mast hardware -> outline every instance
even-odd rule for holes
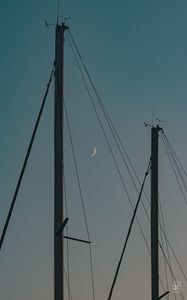
[[[56,24],[48,23],[46,19],[44,19],[45,25],[47,29],[49,26],[54,26],[55,28]]]
[[[63,30],[66,31],[64,30],[69,30],[69,26],[67,26],[63,21],[62,26]]]
[[[84,240],[71,237],[67,236],[64,236],[65,239],[67,239],[80,242],[84,243],[91,244],[91,241]]]
[[[66,218],[60,227],[57,233],[57,236],[60,236],[62,234],[63,230],[67,223],[69,219],[70,218]]]
[[[170,293],[168,290],[167,292],[166,292],[160,296],[159,297],[157,300],[163,299],[162,298]]]

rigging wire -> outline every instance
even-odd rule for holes
[[[172,271],[170,256],[168,247],[168,243],[166,239],[165,240],[167,255],[167,257],[164,250],[164,238],[165,237],[166,233],[164,220],[163,216],[163,212],[161,203],[160,196],[159,197],[159,213],[160,223],[163,229],[164,230],[160,230],[161,242],[160,242],[162,249],[163,258],[164,262],[164,268],[166,280],[167,290],[169,290],[168,282],[168,278],[166,264],[166,256],[168,261],[170,274],[171,274],[172,282],[174,281],[173,274],[173,269]],[[170,295],[168,293],[167,297],[169,300]],[[176,300],[176,294],[174,293],[175,300]],[[163,234],[164,236],[163,238]]]
[[[63,239],[66,240],[66,250],[67,268],[67,272],[65,271],[65,267],[64,269],[64,273],[65,275],[68,288],[68,300],[72,299],[72,295],[70,283],[70,264],[69,247],[69,239]],[[68,207],[67,194],[66,183],[65,170],[64,161],[63,163],[63,187],[65,212],[65,217],[68,218]],[[68,221],[63,231],[65,230],[66,232],[66,236],[69,236],[69,228]],[[54,80],[53,89],[54,94],[55,92],[55,82]],[[60,256],[60,251],[59,254]],[[60,267],[59,270],[60,272]]]
[[[69,29],[70,36],[73,44],[77,52],[86,74],[95,93],[98,102],[109,127],[113,137],[116,143],[118,150],[127,169],[129,175],[132,181],[136,191],[138,195],[140,193],[139,192],[131,173],[127,163],[123,154],[120,148],[120,145],[131,167],[140,186],[141,186],[141,182],[131,161],[123,144],[117,132],[116,128],[109,115],[99,94],[92,79],[84,62],[79,50],[77,46],[70,30]],[[73,49],[72,50],[74,55],[83,79],[89,94],[89,95],[91,99],[91,94],[88,89],[83,73],[80,67],[80,65],[77,59]],[[142,200],[141,199],[141,203],[146,214],[148,219],[149,219],[149,215],[144,204]],[[150,205],[150,202],[147,196],[143,190],[144,195],[145,195],[148,202]]]
[[[32,148],[37,131],[40,121],[44,108],[51,83],[53,79],[55,70],[55,66],[53,63],[53,66],[47,86],[42,102],[37,118],[32,134],[28,148],[26,154],[23,164],[18,180],[16,187],[11,204],[9,210],[4,226],[1,237],[0,242],[0,251],[1,251],[4,240],[7,230],[13,211],[14,207],[19,191],[22,181],[25,171],[29,158]]]
[[[181,166],[181,168],[185,175],[186,175],[186,172],[183,167],[181,163],[176,155],[176,152],[175,154],[174,150],[168,140],[165,134],[164,135],[164,136],[169,152],[171,156],[176,169],[180,178],[182,183],[186,193],[187,191],[187,185],[182,173],[180,169],[180,168]],[[178,160],[179,164],[177,162]],[[180,164],[180,167],[179,166]]]
[[[186,184],[184,180],[178,164],[177,161],[178,161],[185,175],[185,171],[181,163],[172,147],[167,138],[164,132],[162,130],[162,134],[161,137],[167,154],[171,165],[175,176],[177,180],[177,182],[179,186],[184,199],[185,200],[186,199],[180,183],[179,178],[179,176],[181,180],[185,188],[186,186]],[[170,246],[170,250],[171,249],[175,259],[186,282],[187,282],[187,278],[172,248]],[[168,259],[169,261],[167,262],[171,272],[172,281],[173,280],[177,281],[176,280],[176,279],[171,268],[170,256],[168,254]],[[171,244],[169,242],[166,238],[166,244],[167,246]],[[184,299],[183,293],[180,297]],[[160,246],[161,250],[163,251],[161,244]],[[162,212],[162,207],[161,209],[161,214]],[[175,295],[175,300],[176,298],[176,293]],[[163,222],[163,226],[165,226],[164,224]],[[163,221],[164,223],[164,218]],[[178,171],[178,175],[177,173]]]
[[[59,8],[60,10],[59,5],[59,1],[61,0],[57,0],[57,18],[56,25],[60,24],[59,23]]]
[[[177,281],[172,269],[170,264],[165,254],[161,244],[159,240],[159,246],[162,252],[163,256],[164,256],[169,269],[172,275],[172,278],[175,280],[173,281]],[[180,292],[180,296],[182,300],[185,300],[184,296],[181,290]]]
[[[113,132],[112,134],[117,144],[119,150],[123,160],[125,164],[128,171],[130,177],[135,187],[136,191],[138,191],[134,180],[133,179],[127,164],[121,151],[116,140],[115,136],[116,134],[117,139],[118,139],[119,143],[123,150],[132,169],[138,182],[140,183],[140,180],[133,165],[132,164],[125,148],[121,141],[121,140],[113,123],[110,117],[107,112],[105,107],[100,97],[90,76],[84,63],[85,62],[83,62],[86,72],[91,82],[91,84],[95,92],[102,109],[105,116],[108,119],[110,128]],[[186,277],[178,260],[170,243],[169,246],[171,249],[174,255],[175,260],[176,260],[178,265],[182,272],[184,277],[186,278]],[[149,220],[150,222],[150,218],[147,211],[145,206],[142,200],[141,201],[142,205],[147,217]],[[176,157],[180,164],[186,176],[186,174],[187,174],[181,164],[175,152],[174,152]],[[149,204],[150,204],[150,202],[145,192],[143,191],[144,194]],[[167,240],[167,244],[168,246],[168,241],[166,236],[166,232],[164,232],[165,238]],[[161,231],[162,232],[163,232],[163,228],[162,228],[161,224],[159,224]],[[113,134],[114,132],[115,134],[114,136]]]
[[[71,299],[72,300],[73,300],[72,294],[70,289],[68,276],[64,267],[63,269],[67,283],[68,289],[68,296],[69,294]],[[68,297],[69,300],[69,296]]]
[[[116,166],[117,170],[121,180],[131,206],[132,210],[134,210],[134,208],[131,200],[124,182],[120,171],[115,158],[112,150],[107,137],[103,126],[96,108],[94,103],[86,81],[84,77],[83,73],[77,58],[71,43],[69,39],[68,35],[67,35],[69,43],[78,66],[78,68],[80,72],[86,88],[92,104],[97,117],[101,127],[103,133],[108,146],[114,162]],[[144,242],[149,253],[150,256],[151,254],[151,252],[146,239],[140,223],[138,218],[137,216],[135,217],[138,224],[139,229],[142,235]],[[159,277],[160,282],[162,286],[163,290],[165,290],[161,278]],[[148,214],[147,215],[148,217]]]
[[[177,179],[178,185],[179,183],[180,190],[182,190],[182,188],[180,183],[175,169],[170,155],[169,151],[165,142],[164,137],[166,135],[161,135],[164,146],[165,146],[166,152],[168,155],[169,160],[171,164],[172,168]],[[177,263],[183,275],[186,282],[187,282],[187,277],[184,272],[182,268],[180,263],[179,262],[171,246],[170,249],[171,249]],[[170,246],[169,240],[168,242],[169,246]],[[183,192],[182,195],[184,194]],[[186,201],[185,202],[186,204]]]
[[[82,70],[80,66],[79,62],[76,55],[71,42],[68,35],[67,36],[68,40],[77,64],[79,70],[84,83],[89,96],[95,113],[99,122],[100,126],[106,141],[108,147],[115,165],[119,176],[123,186],[129,202],[131,206],[132,210],[134,210],[134,207],[131,200],[126,186],[121,173],[118,165],[114,155],[111,147],[109,141],[102,123],[98,112],[94,103],[93,98],[90,92]],[[136,218],[137,222],[143,238],[146,246],[150,254],[150,250],[148,244],[141,226],[139,221],[137,217]]]
[[[159,201],[160,215],[162,220],[163,226],[164,229],[160,231],[164,234],[166,245],[167,252],[168,258],[166,255],[164,251],[164,249],[161,242],[159,240],[159,246],[162,252],[164,260],[164,262],[166,262],[170,272],[172,280],[172,284],[175,280],[176,282],[176,278],[174,274],[173,270],[171,266],[171,261],[169,252],[168,245],[171,245],[170,244],[166,236],[165,225],[163,215],[163,211],[160,199],[160,197],[159,196]],[[180,296],[182,300],[184,300],[185,299],[183,294],[180,290]],[[178,263],[179,267],[180,268],[180,264],[175,256],[175,253],[171,252],[173,253],[175,258]],[[185,278],[185,275],[182,269],[182,268],[180,269],[182,273]],[[174,293],[175,300],[176,300],[176,293]],[[172,248],[171,249],[173,252]],[[160,228],[161,230],[161,227]],[[168,295],[169,297],[169,294]]]
[[[163,233],[165,237],[165,239],[166,239],[169,246],[175,259],[178,266],[186,282],[187,282],[187,277],[184,272],[182,267],[173,249],[169,241],[166,236],[164,230]]]
[[[186,281],[187,278],[178,259],[177,258],[172,246],[170,242],[169,242],[167,237],[166,234],[163,216],[162,215],[163,223],[163,227],[159,222],[159,226],[161,231],[164,235],[166,241],[168,257],[169,259],[169,253],[168,244],[174,256],[175,261],[176,259],[177,264],[179,267]],[[135,169],[130,160],[127,153],[126,154],[126,149],[125,149],[115,128],[115,126],[114,128],[115,132],[121,146],[124,151],[129,162],[138,181],[140,184],[140,180],[137,174]],[[144,205],[143,206],[144,210],[149,221],[151,221],[146,209]],[[150,201],[148,197],[144,191],[143,190],[144,195],[147,200],[150,206]],[[141,201],[143,205],[143,201],[141,199]],[[161,214],[162,212],[162,206],[161,208]],[[114,126],[113,124],[112,124],[111,122],[112,126]],[[176,158],[177,156],[175,152]],[[184,168],[183,171],[185,172]],[[179,159],[178,160],[179,162]],[[182,165],[181,166],[182,168]],[[170,260],[169,261],[170,263]],[[169,295],[168,296],[169,298]],[[176,295],[175,296],[176,298]]]
[[[171,165],[179,186],[184,199],[185,201],[185,196],[178,178],[178,176],[174,166],[175,166],[175,164],[172,160],[173,155],[172,157],[170,150],[168,148],[169,141],[168,140],[164,132],[162,131],[161,137],[167,154]],[[180,270],[186,282],[187,282],[187,276],[186,276],[184,271],[173,249],[173,248],[170,243],[166,236],[165,229],[163,232],[165,236],[166,241],[170,248]],[[184,172],[185,172],[184,168],[183,168],[181,163],[180,162],[181,167],[182,167]],[[177,156],[173,149],[173,153],[175,153],[176,158]],[[167,142],[167,140],[168,141],[168,145]],[[162,208],[161,211],[162,213]],[[178,160],[179,162],[179,159]],[[186,201],[185,202],[186,204]],[[169,259],[169,256],[168,257]]]
[[[145,182],[146,179],[149,173],[151,165],[151,160],[150,160],[146,171],[142,185],[137,202],[133,212],[133,214],[128,231],[125,242],[117,267],[112,285],[109,293],[108,300],[110,300],[112,296],[112,295],[115,285],[119,271],[123,258],[127,245],[130,235],[135,218],[137,212],[138,206],[139,205],[142,193]]]
[[[159,241],[159,245],[162,252],[165,257],[165,259],[169,268],[173,278],[174,278],[175,281],[177,281],[175,276],[169,263],[167,257],[166,257],[161,244],[160,243]],[[184,296],[181,290],[180,292],[180,296],[182,300],[185,300]]]
[[[69,29],[71,39],[74,46],[77,52],[84,69],[92,87],[94,91],[99,104],[109,127],[116,144],[119,152],[126,167],[129,175],[132,181],[136,191],[138,195],[140,193],[139,192],[135,182],[133,178],[127,163],[121,149],[122,148],[129,163],[134,173],[136,178],[141,186],[141,182],[135,170],[124,146],[121,141],[121,140],[113,123],[109,115],[99,94],[91,77],[86,66],[80,53],[70,30]],[[81,68],[73,48],[72,47],[70,40],[69,42],[71,47],[78,66],[80,72],[87,90],[91,101],[95,111],[96,111],[95,106],[93,103],[93,99],[89,90]],[[149,215],[144,204],[142,200],[141,199],[141,203],[146,214],[148,219],[149,219]],[[145,195],[148,202],[150,205],[150,203],[147,196],[143,190],[144,195]],[[96,113],[98,117],[98,113],[96,112]]]
[[[82,63],[84,69],[89,79],[93,89],[94,90],[98,101],[100,105],[102,110],[106,110],[102,113],[104,113],[105,118],[109,120],[113,128],[119,142],[126,155],[128,161],[139,183],[140,183],[140,181],[135,170],[135,169],[132,164],[122,143],[116,130],[110,118],[98,93],[93,82],[89,73],[84,62],[73,37],[70,31],[70,29],[68,32],[69,34],[75,49],[78,54],[79,58]],[[184,277],[186,278],[186,277],[178,260],[173,249],[173,248],[167,238],[166,234],[163,230],[161,224],[159,224],[161,230],[164,234],[165,238],[166,239],[169,246],[180,269]],[[89,94],[89,95],[91,99],[91,94],[88,89],[88,86],[84,77],[83,72],[81,68],[77,58],[75,54],[74,49],[72,49],[74,55],[80,71],[81,75],[83,78],[84,82]],[[143,207],[148,218],[150,220],[149,216],[144,205],[143,206]],[[144,195],[145,195],[148,202],[150,205],[150,202],[147,196],[144,191]],[[149,246],[148,248],[147,242],[146,244],[147,248],[150,254]],[[71,44],[70,42],[71,49],[72,48],[73,48]],[[106,117],[108,114],[108,118]],[[144,238],[145,243],[146,242],[145,240]]]
[[[172,149],[170,149],[170,144],[169,146],[168,142],[166,138],[166,142],[171,156],[176,169],[180,178],[182,183],[186,193],[187,191],[187,186],[181,171],[179,166],[172,151]]]
[[[173,147],[169,141],[164,131],[163,133],[167,142],[171,149],[171,150],[173,153],[176,159],[181,167],[181,168],[183,171],[186,177],[187,175],[187,173],[183,166],[176,153]]]
[[[166,263],[165,256],[163,255],[164,264],[164,268],[166,283],[166,287],[167,289],[166,288],[167,292],[169,289],[168,280],[168,276],[167,272]],[[161,204],[160,197],[159,200],[159,220],[160,224],[162,222],[160,208]],[[161,240],[161,244],[164,252],[164,246],[163,235],[162,231],[160,231]],[[167,296],[167,299],[169,299],[169,293]]]
[[[68,130],[73,157],[75,169],[76,175],[79,191],[81,202],[83,213],[85,223],[87,234],[88,240],[91,241],[89,229],[87,220],[85,207],[83,195],[81,186],[79,173],[78,168],[78,166],[76,158],[72,135],[70,125],[68,114],[65,102],[65,99],[64,102],[64,108],[65,114]],[[91,244],[90,242],[89,247],[90,264],[91,272],[92,290],[92,294],[93,300],[95,300],[95,286],[94,282],[93,265],[93,261]]]
[[[66,273],[68,288],[68,300],[70,300],[70,294],[71,296],[70,290],[71,292],[70,285],[70,266],[69,249],[69,241],[67,238],[66,243],[66,247],[67,263],[67,275]],[[63,183],[64,189],[64,195],[65,211],[65,215],[67,219],[68,216],[68,212],[67,195],[66,186],[65,173],[65,169],[63,164],[63,177],[64,185]],[[68,223],[67,223],[65,228],[66,232],[66,236],[69,236]]]
[[[159,208],[161,220],[162,226],[162,230],[160,230],[162,234],[164,234],[165,241],[166,245],[168,260],[170,264],[171,267],[170,253],[169,252],[168,241],[166,237],[166,231],[164,218],[163,213],[162,204],[160,199],[160,195],[159,197]]]
[[[113,124],[108,114],[100,97],[97,91],[89,73],[84,62],[73,37],[69,29],[68,33],[70,34],[70,39],[67,33],[67,35],[69,43],[76,61],[83,80],[89,96],[100,124],[103,132],[104,127],[103,129],[103,127],[101,123],[99,115],[93,102],[93,99],[89,90],[88,85],[85,78],[79,62],[72,45],[73,42],[73,44],[83,65],[83,67],[91,83],[93,89],[95,93],[107,122],[110,122],[111,126],[109,125],[110,128],[113,127],[113,134],[115,133],[120,144],[123,150],[124,151],[128,161],[139,183],[140,183],[140,179],[139,179],[134,167],[133,166],[123,145],[118,134],[116,129]],[[165,238],[167,241],[177,263],[184,276],[186,276],[185,275],[179,262],[175,254],[173,249],[166,236],[166,234],[163,230],[161,224],[159,224],[161,230],[164,234]],[[150,255],[150,250],[148,244],[146,240],[140,224],[138,220],[137,220],[140,230],[149,253]],[[142,201],[141,201],[143,205],[144,210],[150,222],[150,218],[146,209]],[[148,202],[150,205],[150,202],[145,192],[143,191],[144,195],[145,195]],[[124,157],[121,153],[123,159],[125,158]],[[72,43],[70,40],[71,37]],[[115,138],[116,143],[118,144],[116,140]],[[133,178],[130,175],[131,179]],[[162,286],[164,285],[161,282]],[[109,144],[109,148],[110,150],[110,146]],[[106,136],[105,139],[107,140]],[[105,131],[104,133],[105,136]],[[125,161],[124,162],[126,165]],[[137,186],[136,189],[137,191]]]
[[[175,176],[179,187],[184,200],[186,205],[187,205],[187,200],[185,195],[183,189],[179,180],[180,175],[177,174],[177,170],[176,170],[177,168],[175,164],[175,162],[173,162],[171,153],[170,152],[167,146],[167,144],[165,140],[165,135],[161,135],[164,146],[169,159],[171,165]]]

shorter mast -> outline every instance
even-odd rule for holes
[[[162,129],[158,126],[154,127],[152,127],[151,134],[151,282],[152,300],[158,300],[159,298],[159,259],[158,242],[159,238],[158,227],[158,141],[159,131]]]

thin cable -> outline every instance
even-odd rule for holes
[[[123,258],[127,245],[130,235],[135,218],[137,212],[138,206],[139,205],[142,193],[145,182],[146,179],[149,173],[151,164],[151,162],[150,160],[145,174],[145,176],[142,185],[137,202],[134,210],[133,214],[128,231],[125,242],[117,267],[112,285],[109,293],[108,300],[110,300],[112,297],[112,295],[115,285],[119,271]]]
[[[182,183],[185,190],[187,193],[187,185],[184,179],[183,175],[177,162],[177,160],[174,153],[173,152],[173,151],[170,144],[169,143],[167,138],[165,135],[165,141],[166,141],[169,152],[175,166],[176,170],[177,171]]]
[[[162,135],[161,136],[162,140],[167,154],[171,165],[175,176],[179,187],[181,192],[186,205],[187,205],[187,201],[183,190],[178,177],[175,167],[173,162],[169,151],[164,138],[166,136]]]
[[[164,238],[166,247],[167,255],[168,262],[170,266],[169,270],[169,272],[171,268],[172,272],[170,272],[171,277],[172,281],[173,284],[174,279],[172,273],[173,275],[173,271],[171,266],[171,262],[169,250],[168,243],[167,239],[165,238],[166,236],[166,231],[164,219],[163,215],[163,211],[161,201],[159,196],[159,208],[162,226],[163,230],[162,231],[160,227],[160,231],[162,236],[164,233]],[[176,294],[174,294],[175,300],[176,300]],[[170,296],[168,293],[168,300]],[[164,263],[165,261],[165,256],[164,258]],[[164,243],[163,244],[164,246]],[[164,247],[163,248],[164,250]],[[168,288],[167,289],[168,291]]]
[[[72,294],[70,288],[68,277],[67,272],[66,274],[65,268],[63,268],[66,280],[68,289],[68,295],[70,295],[71,300],[73,300]],[[69,297],[68,296],[68,298],[69,298]]]
[[[115,127],[107,111],[95,86],[86,66],[81,55],[70,31],[69,29],[71,39],[72,39],[73,44],[77,52],[84,69],[87,75],[91,85],[94,91],[99,104],[109,127],[112,135],[114,139],[117,146],[118,150],[127,169],[127,171],[129,175],[137,193],[138,194],[139,194],[138,189],[133,178],[120,147],[121,146],[124,151],[124,152],[131,167],[137,178],[140,185],[141,187],[141,181],[140,181],[134,168],[127,153],[127,152],[122,143]],[[101,127],[103,127],[101,124],[99,115],[93,102],[93,97],[92,97],[85,79],[82,70],[78,61],[75,53],[68,36],[68,38],[69,42],[72,49],[73,54],[75,58],[80,72],[85,85],[96,114],[100,123]],[[149,219],[149,215],[143,202],[141,198],[141,203],[146,214],[148,219]],[[144,194],[149,202],[148,198],[144,191]],[[101,130],[104,131],[104,128]],[[127,195],[127,191],[126,189],[126,193]],[[115,160],[114,157],[113,160]]]
[[[89,90],[82,71],[81,69],[78,61],[73,48],[72,47],[71,43],[69,40],[71,48],[78,66],[80,72],[86,88],[93,106],[101,127],[103,133],[105,137],[106,141],[111,153],[113,159],[117,168],[118,172],[119,175],[122,182],[124,188],[126,192],[127,196],[128,199],[132,209],[134,212],[134,207],[131,200],[125,185],[120,171],[114,156],[107,137],[101,122],[95,106],[93,102],[93,99]],[[138,224],[139,229],[143,238],[145,244],[150,256],[151,256],[151,252],[146,239],[140,223],[138,218],[136,215],[136,220]],[[163,283],[160,277],[159,278],[160,282],[162,286],[163,290],[165,290],[164,287]],[[149,218],[148,214],[147,212],[147,217]],[[143,207],[145,208],[144,204]]]
[[[68,36],[67,34],[67,37],[74,56],[79,70],[84,83],[89,96],[93,107],[99,122],[101,128],[108,146],[114,162],[118,171],[118,173],[122,182],[124,188],[126,192],[128,200],[129,200],[132,210],[134,210],[134,208],[131,200],[127,190],[120,171],[114,156],[107,137],[103,126],[101,122],[100,118],[94,103],[86,81],[84,77],[83,72],[80,66],[79,62],[77,58],[70,40]],[[151,252],[149,248],[148,243],[146,239],[143,231],[139,221],[138,217],[136,217],[136,220],[138,224],[139,229],[143,238],[144,242],[149,253],[150,256],[151,254]],[[147,217],[149,220],[150,222],[150,219],[143,202],[142,202],[144,210],[145,210]],[[160,282],[163,288],[163,290],[165,290],[161,278],[159,277]],[[139,181],[140,183],[140,181],[134,168],[133,167],[132,163],[131,165],[134,170]],[[125,153],[128,158],[129,162],[130,160],[125,149]],[[149,205],[150,203],[147,196],[146,195]],[[82,57],[81,59],[82,63],[84,64]],[[79,51],[78,48],[76,46],[77,51]],[[79,56],[81,56],[80,53],[81,52],[79,52]],[[91,77],[89,75],[89,77],[91,81]],[[88,71],[86,73],[90,74],[88,72]],[[86,66],[84,65],[85,67],[86,69]],[[93,81],[92,84],[93,86]],[[112,120],[111,123],[112,125]],[[120,140],[119,136],[118,137]],[[146,196],[145,192],[144,193]]]
[[[183,173],[186,175],[186,173],[181,163],[176,155],[176,154],[173,149],[167,138],[167,137],[164,133],[164,136],[169,152],[171,156],[176,169],[180,178],[182,183],[186,193],[187,191],[187,185],[183,175],[181,171],[182,168]],[[179,165],[178,163],[179,161]],[[180,168],[181,166],[181,169]]]
[[[178,259],[176,256],[176,255],[171,245],[164,232],[163,230],[163,234],[164,234],[168,244],[170,248],[175,259],[177,263],[179,268],[180,268],[181,273],[182,273],[185,280],[187,283],[187,277],[184,272]]]
[[[161,244],[160,243],[159,241],[159,245],[162,252],[165,257],[168,267],[169,267],[170,271],[171,272],[174,279],[176,282],[176,278],[168,261],[167,257],[166,257]],[[185,300],[184,296],[182,292],[180,292],[181,299]]]
[[[74,46],[76,50],[80,60],[86,73],[92,87],[94,91],[98,102],[100,106],[104,116],[111,131],[113,137],[115,141],[122,158],[123,161],[126,167],[130,177],[133,183],[137,193],[138,195],[138,189],[133,178],[131,174],[128,166],[126,162],[123,154],[120,148],[120,145],[123,150],[128,161],[134,173],[136,178],[138,181],[140,186],[141,186],[141,182],[131,161],[123,144],[118,134],[115,126],[111,119],[97,90],[93,81],[85,64],[78,48],[76,44],[72,34],[70,30],[69,29],[70,36]],[[81,69],[73,49],[72,50],[74,55],[77,63],[79,67],[82,77],[84,77]],[[144,195],[145,195],[148,202],[150,204],[149,200],[147,196],[144,191]],[[88,87],[84,78],[83,79],[87,89],[88,90]],[[148,218],[148,214],[145,207],[144,208],[144,210]],[[88,91],[90,97],[91,93]],[[141,200],[143,207],[144,205],[142,201]]]
[[[67,238],[66,245],[66,250],[67,254],[66,252],[67,258],[67,271],[68,293],[68,300],[70,300],[70,291],[69,293],[70,289],[70,267],[69,250],[69,241]],[[63,167],[63,174],[64,188],[64,192],[65,208],[65,213],[67,219],[68,216],[68,208],[67,199],[66,184],[65,175],[64,164]],[[68,223],[66,225],[65,231],[66,229],[66,235],[69,236]]]
[[[85,223],[88,239],[90,241],[91,241],[90,236],[88,225],[86,214],[86,212],[84,202],[82,191],[80,180],[80,176],[79,175],[77,162],[75,152],[75,148],[73,142],[72,135],[70,127],[69,119],[65,102],[65,99],[64,102],[64,107],[65,113],[67,124],[69,136],[72,150],[73,157],[75,168],[76,174],[79,190],[83,212]]]
[[[92,291],[93,300],[95,300],[95,286],[94,279],[93,264],[93,260],[92,249],[92,245],[90,242],[89,247],[89,255],[90,261],[91,273],[91,277]]]
[[[34,128],[31,138],[26,154],[21,171],[19,177],[14,194],[9,210],[5,223],[1,237],[0,242],[0,252],[2,247],[7,230],[13,211],[14,207],[19,191],[22,181],[24,174],[28,161],[30,154],[34,141],[39,124],[43,111],[48,93],[49,91],[50,85],[54,76],[54,73],[55,67],[53,64],[53,68],[51,72],[49,80],[47,84],[47,86],[42,102]]]
[[[134,210],[134,207],[130,198],[130,196],[127,189],[124,181],[120,171],[119,167],[115,158],[111,147],[105,131],[100,118],[97,110],[92,97],[85,79],[79,63],[73,48],[70,40],[69,39],[68,35],[67,34],[68,40],[69,42],[74,56],[79,70],[86,88],[92,104],[94,110],[100,125],[102,131],[106,141],[108,147],[115,165],[119,176],[120,178],[125,191],[129,202],[131,206],[132,210]],[[143,238],[147,248],[150,254],[150,250],[144,234],[139,221],[137,217],[136,218],[137,222]]]
[[[184,200],[186,199],[181,186],[173,164],[172,160],[170,156],[170,154],[164,139],[164,135],[161,135],[164,146],[166,150],[166,152],[168,155],[169,160],[171,164],[172,168],[178,183],[183,196]],[[184,272],[179,261],[176,256],[171,245],[166,236],[164,237],[166,238],[172,252],[179,267],[182,273],[184,278],[186,281],[187,283],[187,277]],[[185,202],[187,205],[186,201]]]
[[[167,139],[167,143],[171,146],[169,147],[173,150],[172,151],[174,154],[178,162],[181,167],[181,168],[183,171],[186,177],[187,175],[187,173],[183,166],[176,153],[173,147],[169,141],[165,133],[165,132],[162,133],[164,134],[166,141]]]
[[[164,269],[166,281],[167,292],[169,289],[168,280],[168,276],[167,272],[166,263],[165,257],[163,254],[164,265]],[[160,231],[161,240],[161,244],[164,252],[164,246],[163,235],[162,231]],[[160,210],[160,198],[159,200],[159,215],[160,223],[162,222]],[[167,299],[169,299],[169,295],[167,295]]]
[[[80,176],[79,175],[77,162],[75,152],[75,150],[72,137],[71,130],[70,126],[69,119],[65,102],[65,99],[64,101],[64,107],[67,124],[69,135],[72,151],[75,168],[77,180],[79,191],[81,201],[83,212],[85,223],[87,234],[88,240],[91,241],[89,229],[87,220],[86,213],[83,196],[80,180]],[[89,248],[90,260],[91,274],[92,288],[92,292],[93,300],[95,300],[95,287],[94,283],[93,266],[93,260],[91,250],[91,244]]]
[[[59,5],[60,0],[57,0],[57,24],[56,25],[60,24],[59,23],[59,16],[60,4]]]
[[[132,164],[125,148],[121,141],[121,140],[113,123],[112,122],[110,117],[107,112],[105,107],[93,82],[84,62],[73,37],[69,29],[70,36],[74,46],[83,65],[85,71],[89,79],[97,98],[107,122],[109,121],[116,135],[120,145],[122,148],[133,171],[140,185],[141,183],[140,179],[139,179],[135,169]],[[88,86],[84,77],[83,72],[78,61],[71,43],[69,39],[68,38],[71,47],[80,72],[84,82],[90,98],[93,101],[91,94],[88,88]],[[166,233],[164,233],[165,238],[167,241],[176,261],[184,276],[186,276],[185,275],[179,262],[172,247],[167,238]],[[150,250],[149,248],[143,232],[141,228],[140,223],[137,221],[141,232],[145,242],[147,248],[150,254]],[[143,206],[144,210],[150,222],[150,219],[146,209],[144,205]],[[149,204],[150,204],[150,202],[145,192],[143,191],[144,194]],[[159,224],[161,230],[163,231],[161,224]],[[141,200],[142,204],[144,203]],[[124,161],[124,157],[122,157]]]

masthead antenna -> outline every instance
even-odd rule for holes
[[[155,118],[155,107],[153,103],[152,117],[152,122],[154,128]]]
[[[159,126],[160,124],[161,123],[165,123],[165,120],[157,118],[156,119],[156,120],[158,124]]]
[[[59,1],[61,0],[57,0],[57,24],[56,25],[60,24],[59,23],[59,14],[60,6]]]
[[[47,29],[49,26],[57,26],[55,24],[49,23],[48,23],[46,19],[44,19],[45,25]]]

